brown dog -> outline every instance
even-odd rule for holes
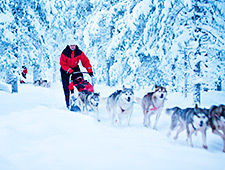
[[[212,128],[212,132],[215,134],[219,135],[222,138],[223,142],[223,152],[225,152],[225,105],[221,105],[217,106],[213,105],[213,107],[212,105],[209,111],[209,116],[208,125]],[[221,132],[222,130],[222,134]]]
[[[141,104],[143,110],[144,118],[144,123],[143,121],[144,126],[149,127],[150,127],[150,117],[155,114],[156,114],[155,125],[154,123],[153,129],[156,129],[157,123],[162,111],[164,106],[164,102],[166,99],[167,92],[165,87],[159,86],[156,85],[155,88],[154,92],[150,92],[145,95],[142,99],[138,98],[135,99]]]

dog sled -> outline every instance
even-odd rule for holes
[[[81,109],[78,105],[78,103],[77,99],[79,94],[77,93],[86,93],[84,94],[93,93],[94,91],[94,84],[93,77],[91,77],[91,83],[88,81],[84,79],[83,74],[88,74],[89,76],[88,72],[75,72],[70,75],[70,79],[69,88],[68,86],[70,93],[70,100],[71,104],[70,107],[70,111],[79,112],[81,111]],[[76,78],[75,76],[76,74]],[[77,76],[78,74],[78,78]]]

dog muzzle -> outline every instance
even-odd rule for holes
[[[129,96],[127,100],[129,103],[131,100],[131,98]]]
[[[202,127],[203,125],[203,121],[200,121],[200,122],[199,126]]]

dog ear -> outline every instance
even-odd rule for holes
[[[198,108],[198,106],[199,105],[195,104],[195,108]]]
[[[159,86],[155,85],[155,87],[154,91],[157,91],[159,88]]]
[[[199,111],[200,110],[197,104],[195,104],[195,108],[194,109],[195,111]]]
[[[155,85],[155,91],[157,91],[160,87],[161,86]]]
[[[123,85],[123,90],[125,90],[125,85]]]

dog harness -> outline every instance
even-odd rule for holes
[[[153,105],[153,108],[150,109],[150,111],[154,111],[155,109],[155,111],[159,109],[161,105],[162,106],[164,103],[164,99],[163,101],[158,107],[157,109],[157,107]]]
[[[157,107],[153,105],[153,108],[149,109],[151,111],[155,111],[159,109],[160,107],[161,106],[165,103],[163,102],[167,99],[164,99],[161,104]],[[151,95],[150,94],[154,93],[152,92],[148,93],[147,92],[147,97]],[[157,89],[156,91],[158,91]]]
[[[123,107],[120,107],[122,112],[122,113],[126,110],[122,109],[122,108]]]
[[[158,108],[154,106],[154,107],[150,109],[151,111],[158,110]]]

